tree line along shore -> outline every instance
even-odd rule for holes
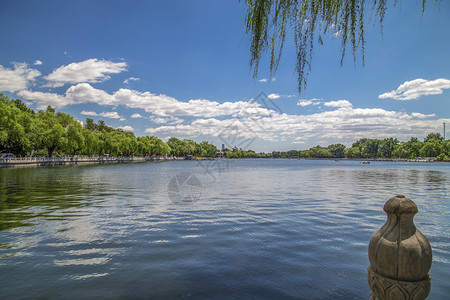
[[[219,156],[229,158],[329,158],[340,159],[344,158],[355,159],[404,159],[431,158],[438,161],[450,161],[450,141],[445,139],[438,133],[429,133],[423,141],[413,137],[405,142],[401,142],[396,138],[391,137],[383,139],[362,138],[348,147],[340,143],[327,146],[316,146],[306,150],[274,151],[270,153],[257,153],[253,150],[225,149],[219,151],[216,146],[206,141],[198,143],[190,139],[179,139],[173,136],[166,142],[155,136],[144,136],[136,137],[133,132],[116,129],[107,125],[100,119],[96,124],[92,118],[87,118],[85,122],[78,121],[72,115],[61,112],[57,112],[49,105],[45,111],[36,111],[29,108],[20,99],[12,100],[7,96],[0,93],[0,153],[25,156],[30,155],[46,156],[50,157],[66,155],[100,156],[107,155],[118,157],[140,156],[144,157],[153,156],[169,156],[184,157],[189,156],[211,158]]]

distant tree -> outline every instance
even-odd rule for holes
[[[429,133],[424,140],[424,142],[427,142],[433,139],[441,141],[445,141],[444,140],[440,133]]]
[[[215,157],[217,153],[218,150],[217,150],[216,146],[215,146],[211,144],[206,141],[204,141],[196,145],[196,148],[194,154],[199,157]]]
[[[442,140],[434,138],[431,138],[426,141],[420,151],[421,156],[424,157],[436,157],[442,153],[445,155],[446,150],[444,142]]]
[[[184,144],[182,141],[177,138],[174,137],[170,137],[167,143],[169,146],[171,150],[171,154],[172,154],[176,156],[183,156],[182,147]]]
[[[337,158],[341,158],[345,157],[345,152],[346,146],[342,144],[333,144],[328,146],[328,150],[329,150],[332,156],[332,157]]]
[[[186,156],[187,155],[193,155],[195,151],[196,147],[196,143],[192,140],[188,139],[184,139],[183,142],[183,146],[181,147],[182,153],[182,155]]]
[[[86,118],[86,121],[84,126],[89,130],[93,131],[97,129],[97,125],[95,124],[93,119],[91,118]]]
[[[75,121],[73,122],[67,127],[66,134],[67,141],[66,142],[66,152],[74,156],[78,153],[84,148],[85,144],[85,137],[83,133],[83,128],[79,122]]]
[[[387,138],[381,141],[378,148],[378,156],[380,157],[387,158],[391,158],[395,149],[396,145],[398,145],[399,141],[395,138],[394,138],[390,137],[392,138]]]
[[[55,109],[51,106],[49,106],[51,105],[47,106],[46,113],[50,114],[54,114],[55,113]]]
[[[41,135],[41,146],[47,150],[48,156],[53,156],[54,151],[60,149],[64,147],[65,139],[65,129],[58,121],[55,115],[55,110],[49,106],[46,111],[47,112],[40,111],[37,116],[39,121],[37,126],[37,130]]]

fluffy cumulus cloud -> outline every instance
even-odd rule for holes
[[[191,137],[196,137],[200,135],[219,137],[223,140],[233,141],[238,144],[239,140],[244,141],[254,138],[258,138],[268,141],[278,141],[284,138],[290,138],[294,144],[303,144],[309,139],[319,136],[325,140],[338,140],[342,142],[351,142],[356,139],[369,136],[373,138],[383,138],[393,136],[403,139],[407,139],[412,136],[418,136],[423,135],[438,128],[443,120],[426,120],[434,115],[416,113],[408,114],[403,112],[391,111],[378,108],[369,109],[361,108],[353,108],[350,102],[337,102],[329,107],[337,107],[337,109],[308,115],[290,115],[275,112],[268,116],[264,116],[260,118],[244,117],[221,120],[214,118],[205,118],[197,119],[188,124],[169,125],[147,128],[146,132],[155,135],[175,135]]]
[[[277,99],[281,97],[281,95],[274,93],[271,94],[270,93],[267,97],[272,100]]]
[[[97,116],[114,119],[119,119],[126,120],[116,112],[104,112],[98,113],[91,111],[84,111],[84,110],[79,114],[87,116]]]
[[[138,113],[135,113],[130,116],[130,117],[135,119],[138,118],[143,118],[143,116]]]
[[[163,94],[154,94],[150,92],[146,92],[142,93],[134,90],[126,89],[120,89],[113,94],[109,94],[93,87],[87,83],[81,83],[71,87],[66,92],[66,97],[76,103],[84,103],[91,102],[103,105],[122,105],[129,108],[139,108],[160,117],[190,116],[195,117],[212,117],[232,115],[244,111],[249,114],[267,114],[267,110],[247,101],[227,102],[221,103],[214,101],[203,99],[195,99],[184,102]]]
[[[68,105],[74,104],[73,100],[69,98],[55,93],[41,92],[25,90],[18,91],[17,95],[23,99],[30,100],[35,103],[38,109],[44,109],[49,105],[55,108],[61,108]]]
[[[322,103],[326,106],[331,107],[352,107],[352,104],[347,100],[339,100],[335,101],[333,101]]]
[[[69,87],[66,92],[66,98],[70,99],[77,103],[96,103],[100,105],[116,105],[117,102],[113,95],[111,95],[104,91],[93,87],[87,83],[79,83],[79,84]]]
[[[95,112],[91,111],[84,111],[84,110],[79,114],[87,116],[99,116],[99,114]]]
[[[160,117],[152,116],[149,118],[153,123],[158,124],[166,124],[170,125],[179,124],[183,122],[183,119],[176,117],[171,116],[169,117]]]
[[[417,99],[421,96],[442,94],[444,89],[450,89],[450,80],[443,78],[438,79],[434,80],[427,80],[419,78],[411,81],[407,81],[402,84],[395,90],[377,96],[381,99],[389,98],[397,100],[410,100]]]
[[[239,113],[263,115],[267,115],[269,110],[256,103],[251,103],[246,101],[228,102],[221,103],[203,99],[194,99],[187,102],[183,102],[169,96],[162,94],[155,94],[148,92],[143,93],[128,89],[120,89],[113,94],[95,88],[88,83],[80,83],[67,88],[65,95],[59,95],[51,93],[25,91],[20,95],[26,99],[37,103],[40,107],[50,105],[59,108],[72,104],[91,103],[96,103],[100,105],[108,105],[115,106],[122,105],[129,108],[139,108],[160,117],[190,116],[195,117],[212,117],[232,115]]]
[[[107,60],[90,59],[77,63],[73,63],[60,67],[44,78],[49,81],[48,87],[60,87],[67,83],[73,83],[92,82],[90,83],[101,82],[110,79],[109,74],[114,74],[126,71],[127,65],[125,62],[114,62]]]
[[[34,65],[42,65],[43,64],[42,61],[38,60],[37,59],[34,63]]]
[[[323,99],[312,98],[314,99],[302,99],[298,100],[297,105],[303,107],[311,105],[318,105],[322,103],[320,101]]]
[[[7,91],[11,93],[26,89],[31,84],[35,81],[35,79],[42,74],[38,71],[28,67],[28,64],[24,63],[13,63],[13,69],[6,68],[0,65],[0,91]]]

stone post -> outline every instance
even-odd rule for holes
[[[413,217],[418,211],[416,204],[410,199],[402,195],[398,195],[385,202],[384,209],[387,215],[387,220],[385,224],[372,235],[369,244],[368,254],[370,262],[368,269],[368,282],[371,289],[370,300],[407,300],[411,299],[418,300],[425,299],[428,295],[430,291],[430,281],[431,277],[428,274],[432,261],[432,252],[430,244],[428,240],[415,226],[413,222]]]

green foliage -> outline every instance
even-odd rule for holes
[[[333,158],[341,158],[345,157],[345,152],[346,146],[342,144],[333,144],[328,146],[328,149],[331,154]]]
[[[174,154],[179,156],[192,155],[207,157],[215,157],[217,150],[215,146],[206,142],[198,144],[191,140],[180,140],[172,137],[167,144],[155,136],[136,137],[133,133],[111,127],[105,124],[104,120],[99,120],[96,125],[93,119],[87,118],[83,125],[68,114],[56,111],[49,105],[45,111],[36,112],[28,107],[20,100],[10,100],[5,94],[0,94],[0,152],[10,152],[20,156],[34,153],[45,154],[49,156],[65,154],[73,155],[98,155],[127,156],[138,155],[145,156]]]
[[[442,141],[444,140],[440,133],[429,133],[424,140],[425,143],[429,141],[434,140]]]
[[[196,148],[194,154],[199,157],[215,157],[218,151],[218,149],[213,145],[205,141],[202,142],[196,145]]]
[[[449,157],[443,153],[442,153],[436,157],[436,161],[449,161]]]
[[[436,139],[431,139],[427,141],[425,141],[423,146],[420,150],[420,152],[422,157],[435,157],[440,155],[441,153],[445,155],[445,145],[443,141]]]
[[[323,46],[325,35],[332,34],[341,41],[341,66],[345,56],[347,45],[350,44],[353,58],[355,62],[359,51],[364,65],[365,36],[365,18],[367,10],[371,11],[370,18],[376,17],[382,27],[384,17],[387,10],[387,0],[373,0],[369,1],[361,0],[350,0],[346,1],[338,0],[245,0],[247,7],[245,29],[251,36],[250,55],[250,67],[253,71],[254,79],[258,74],[258,68],[262,55],[269,51],[270,59],[270,72],[271,76],[275,73],[278,67],[287,35],[292,31],[297,54],[296,69],[298,76],[298,89],[300,93],[307,83],[307,77],[311,67],[314,47],[318,43]],[[422,11],[424,11],[426,0],[422,0]]]

